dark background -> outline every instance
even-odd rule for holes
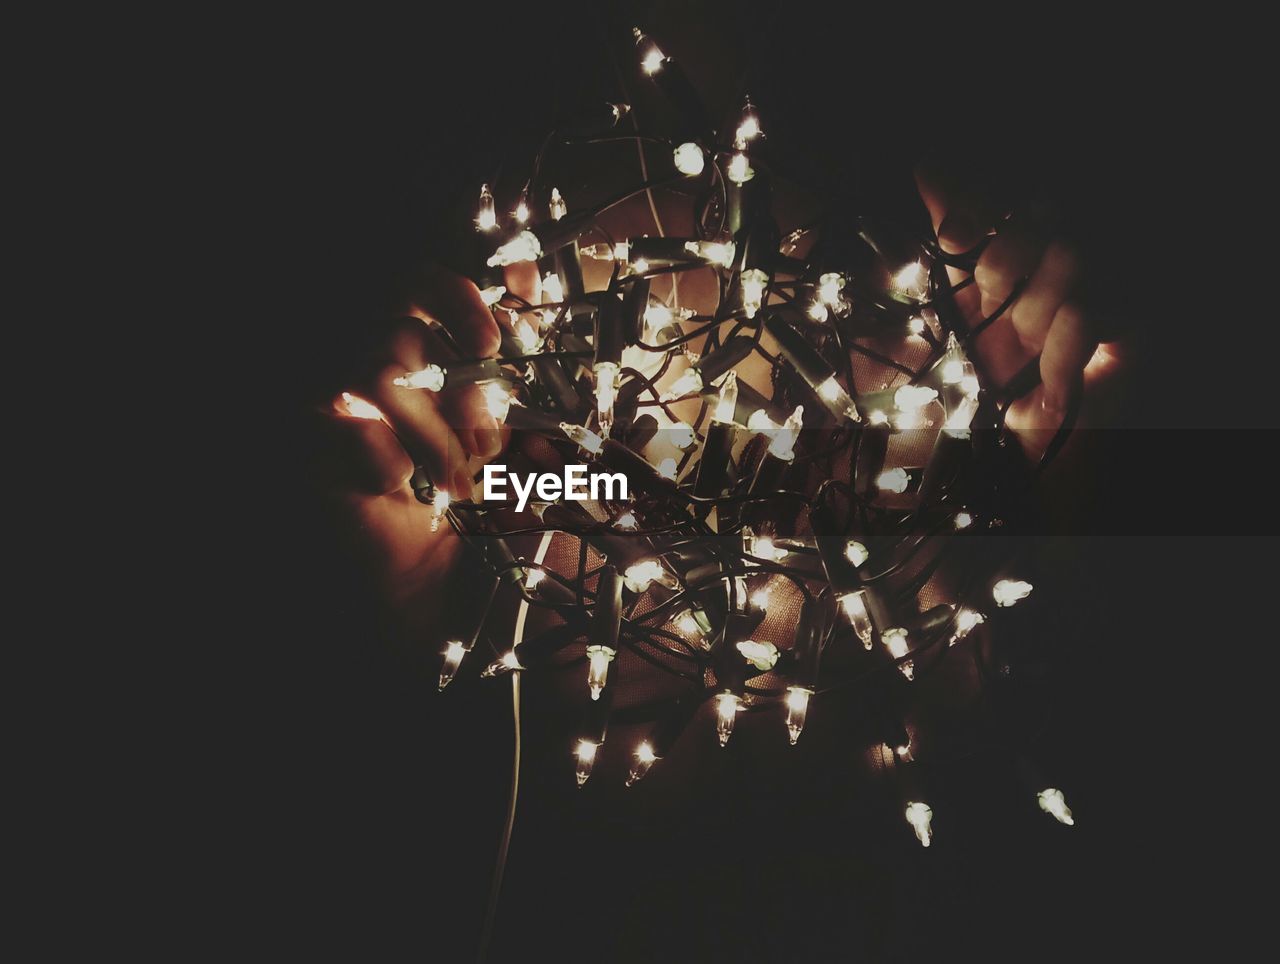
[[[1205,884],[1233,876],[1221,862],[1231,823],[1248,827],[1250,807],[1219,816],[1245,780],[1237,755],[1249,729],[1223,696],[1275,637],[1257,613],[1275,567],[1264,561],[1276,526],[1260,467],[1275,445],[1268,365],[1276,342],[1254,238],[1239,228],[1259,201],[1262,159],[1238,139],[1257,118],[1238,99],[1256,80],[1245,67],[1209,63],[1214,40],[1163,10],[1157,25],[1063,8],[1019,15],[842,10],[815,4],[636,4],[632,10],[602,4],[466,10],[368,24],[306,18],[256,21],[214,85],[232,124],[207,150],[230,174],[236,250],[251,284],[229,315],[271,403],[259,418],[272,452],[255,476],[269,492],[235,642],[244,694],[226,714],[228,780],[214,792],[218,857],[205,876],[223,936],[251,959],[473,960],[511,776],[509,690],[462,679],[443,696],[396,661],[304,494],[303,461],[291,441],[292,413],[332,389],[351,330],[378,310],[393,273],[468,215],[479,181],[518,178],[535,141],[555,118],[601,98],[632,101],[643,124],[663,117],[635,69],[628,28],[638,22],[688,69],[716,111],[731,108],[744,86],[764,113],[771,147],[798,179],[913,219],[910,165],[930,151],[1004,170],[1017,191],[1055,197],[1108,278],[1098,297],[1132,322],[1142,348],[1116,431],[1096,432],[1107,472],[1083,482],[1086,528],[1054,537],[1070,574],[1055,589],[1060,618],[1041,625],[1053,669],[1024,725],[1039,728],[1079,824],[1067,830],[1037,811],[1000,749],[982,742],[934,761],[935,846],[922,851],[902,819],[896,798],[849,737],[816,717],[795,751],[763,734],[623,793],[619,773],[601,770],[582,793],[573,789],[565,740],[576,719],[526,693],[522,792],[491,960],[750,961],[1050,959],[1220,946],[1230,930]],[[611,47],[631,95],[620,92]]]

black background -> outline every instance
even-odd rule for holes
[[[607,48],[613,46],[639,112],[646,107],[627,32],[633,21],[648,27],[722,109],[733,102],[743,62],[773,143],[798,173],[827,186],[855,172],[864,195],[910,218],[910,164],[930,149],[1009,167],[1019,188],[1057,197],[1111,279],[1101,297],[1125,309],[1145,336],[1119,431],[1096,433],[1108,453],[1106,478],[1089,480],[1089,526],[1062,551],[1081,561],[1067,587],[1048,743],[1079,823],[1068,831],[1033,809],[1001,753],[981,749],[946,767],[934,800],[936,845],[920,849],[886,793],[854,762],[839,733],[814,729],[791,756],[739,740],[681,786],[654,777],[628,793],[600,778],[575,793],[563,741],[573,722],[527,704],[522,794],[491,960],[747,961],[1061,959],[1222,944],[1221,910],[1204,885],[1227,876],[1219,836],[1254,810],[1217,814],[1245,791],[1237,755],[1249,729],[1223,696],[1275,640],[1257,613],[1273,572],[1262,537],[1276,534],[1261,467],[1276,439],[1267,363],[1276,341],[1255,237],[1239,230],[1262,200],[1262,158],[1240,136],[1259,116],[1240,106],[1257,78],[1211,59],[1217,41],[1164,11],[1157,23],[1065,9],[1004,13],[843,10],[804,4],[603,5],[464,10],[359,25],[319,15],[246,23],[208,96],[229,123],[207,146],[227,190],[236,256],[250,282],[225,319],[271,405],[259,418],[271,455],[254,478],[269,494],[259,543],[225,602],[243,615],[230,662],[246,693],[214,723],[228,776],[210,795],[217,856],[200,875],[219,933],[249,959],[473,960],[510,778],[510,701],[506,688],[459,685],[440,698],[380,649],[379,631],[312,514],[291,438],[291,413],[328,387],[351,327],[377,310],[390,274],[472,204],[476,187],[577,103],[622,98]],[[173,937],[179,948],[213,939],[189,931]]]

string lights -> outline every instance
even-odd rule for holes
[[[509,215],[500,215],[490,185],[483,185],[474,226],[488,246],[476,283],[507,337],[500,357],[431,364],[395,379],[404,391],[440,392],[475,383],[495,420],[534,435],[568,464],[585,459],[627,476],[629,498],[584,504],[532,502],[524,510],[426,488],[418,494],[471,545],[493,575],[528,605],[548,610],[553,625],[488,663],[484,678],[586,665],[583,728],[571,744],[577,783],[585,786],[606,747],[607,724],[631,654],[670,676],[678,694],[652,709],[647,733],[631,747],[627,786],[641,782],[701,719],[712,719],[717,744],[727,746],[743,717],[773,717],[791,745],[853,685],[903,688],[908,702],[952,648],[998,629],[1001,611],[1029,599],[1033,586],[990,536],[1062,443],[1059,437],[1034,470],[1017,462],[1003,424],[1008,406],[1035,383],[1010,391],[986,380],[973,347],[988,321],[969,326],[955,305],[953,269],[972,270],[973,257],[945,255],[931,240],[905,243],[869,220],[833,214],[781,238],[772,208],[773,179],[761,116],[749,99],[729,131],[717,136],[678,63],[637,29],[638,72],[667,97],[678,120],[674,137],[644,137],[666,145],[664,170],[620,196],[633,197],[665,182],[693,186],[695,235],[610,237],[600,221],[618,199],[581,212],[558,187],[542,180],[542,152]],[[579,566],[559,572],[517,560],[510,539],[556,532],[578,551]],[[694,271],[711,277],[720,296],[714,305],[676,307],[657,293],[667,281]],[[626,104],[609,108],[548,138],[541,152],[589,141],[630,113]],[[900,723],[910,707],[903,701],[886,740],[891,771],[916,772],[920,752]],[[535,304],[510,291],[502,267],[536,261],[542,296]],[[902,811],[921,847],[933,840],[933,809],[914,788]],[[440,688],[460,673],[481,630],[447,643]],[[1075,822],[1061,789],[1034,787],[1037,806],[1065,826]],[[773,600],[784,596],[797,611],[783,631],[760,632]],[[583,257],[610,274],[602,290],[585,290]],[[366,401],[346,398],[352,415],[381,417]]]

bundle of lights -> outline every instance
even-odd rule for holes
[[[1005,387],[991,386],[973,344],[1016,297],[976,324],[968,325],[954,302],[979,254],[947,255],[932,240],[906,241],[865,217],[829,216],[781,235],[772,212],[772,181],[760,119],[749,99],[727,135],[716,135],[680,66],[637,29],[639,73],[665,95],[681,125],[679,138],[613,133],[631,108],[614,104],[548,137],[542,149],[610,140],[665,144],[670,167],[591,210],[575,212],[557,187],[539,182],[543,154],[508,218],[484,185],[474,226],[489,247],[478,284],[504,335],[499,357],[430,365],[396,380],[404,391],[440,392],[457,385],[479,384],[491,415],[513,429],[538,434],[569,464],[584,462],[627,478],[629,498],[586,503],[535,501],[523,511],[438,489],[419,473],[416,494],[478,551],[493,579],[518,594],[521,606],[552,610],[554,628],[518,641],[483,669],[483,678],[583,667],[584,728],[570,739],[579,787],[587,783],[604,744],[620,676],[617,656],[626,649],[677,680],[682,693],[653,707],[649,732],[631,748],[628,787],[645,778],[708,705],[718,745],[728,744],[743,713],[774,715],[791,745],[801,740],[807,720],[858,683],[918,690],[952,648],[987,637],[1005,609],[1026,601],[1034,589],[991,534],[1062,445],[1070,420],[1036,466],[1027,465],[1003,424],[1010,404],[1036,386],[1036,361]],[[696,237],[609,237],[600,220],[608,209],[660,186],[693,197]],[[883,728],[886,766],[902,771],[902,815],[922,847],[931,843],[933,809],[922,793],[904,709]],[[577,572],[562,572],[514,555],[509,538],[559,532],[581,543]],[[787,583],[802,601],[789,647],[755,639],[773,593]],[[705,312],[676,307],[656,291],[695,271],[712,275],[720,296]],[[543,298],[535,305],[506,289],[503,268],[537,261]],[[1061,790],[1035,779],[1027,796],[1063,825],[1074,822]],[[483,620],[468,639],[449,642],[439,680],[442,690],[455,676],[481,634]],[[948,601],[938,601],[930,582],[946,560],[959,572]],[[604,290],[586,290],[583,257],[610,266]],[[852,355],[888,373],[878,384],[857,383]],[[749,385],[743,369],[762,359],[770,393]],[[895,447],[925,452],[916,464],[889,464]],[[911,366],[885,352],[891,342],[923,361]]]

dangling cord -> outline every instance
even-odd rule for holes
[[[487,956],[501,890],[517,805],[521,754],[520,691],[521,672],[511,672],[514,739],[512,778],[507,816],[500,845],[477,956],[477,964],[484,964]],[[513,637],[512,651],[523,640],[525,623],[529,607],[528,601],[522,598],[518,606]],[[543,536],[534,555],[534,563],[542,565],[555,531],[547,531]]]

